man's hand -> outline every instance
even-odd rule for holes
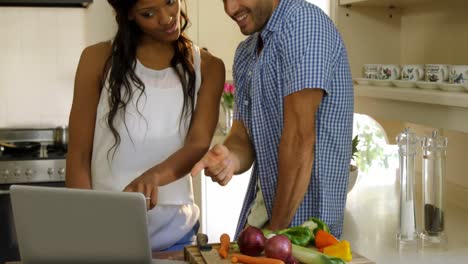
[[[196,163],[191,172],[191,175],[194,176],[198,175],[204,168],[205,172],[205,175],[211,177],[212,181],[218,183],[223,186],[227,185],[231,179],[234,173],[239,167],[239,162],[237,158],[231,153],[227,147],[223,145],[217,144],[207,152],[204,156],[200,161]]]
[[[143,194],[146,198],[147,204],[147,208],[148,210],[152,209],[156,206],[157,202],[158,194],[158,183],[157,179],[158,177],[148,171],[142,175],[135,179],[128,185],[124,188],[123,192],[139,192]]]

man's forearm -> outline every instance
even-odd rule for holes
[[[249,141],[240,137],[235,134],[230,134],[224,142],[224,145],[227,147],[238,163],[238,169],[233,173],[240,174],[248,170],[252,165],[255,158],[253,147]]]
[[[276,196],[274,201],[272,215],[270,222],[269,229],[276,230],[287,228],[292,220],[308,189],[314,157],[313,142],[308,142],[297,136],[283,136],[280,143],[279,150],[279,171]]]

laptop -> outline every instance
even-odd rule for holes
[[[153,263],[147,230],[146,199],[141,193],[131,193],[33,186],[14,185],[11,188],[11,200],[21,260],[23,264],[60,263]]]

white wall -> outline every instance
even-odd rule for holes
[[[96,0],[88,9],[78,8],[40,8],[18,7],[0,7],[0,128],[13,127],[51,127],[68,124],[68,119],[73,93],[74,76],[81,52],[85,46],[111,38],[115,31],[115,22],[112,11],[106,0]]]
[[[16,7],[0,7],[0,128],[15,127],[51,127],[67,124],[73,93],[73,86],[75,71],[82,49],[87,46],[98,42],[110,39],[115,33],[116,26],[112,10],[106,0],[97,0],[86,9],[80,8],[38,8]],[[198,25],[197,9],[197,1],[189,0],[188,4],[193,23],[189,33],[197,44],[198,34],[195,29]],[[328,13],[329,5],[329,0],[307,0],[321,7]]]
[[[23,8],[1,7],[0,15],[0,127],[42,127],[59,125],[68,123],[68,116],[72,97],[73,81],[77,62],[85,41],[85,29],[84,25],[85,9],[77,8]]]
[[[198,36],[198,45],[201,47],[205,47],[216,56],[223,60],[226,68],[226,80],[232,80],[232,67],[234,60],[235,51],[240,42],[247,38],[240,31],[238,26],[225,12],[223,2],[218,0],[201,0],[199,3],[198,23],[199,21]]]

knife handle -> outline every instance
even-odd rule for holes
[[[205,251],[211,250],[212,249],[211,245],[208,244],[208,236],[205,234],[200,233],[196,235],[197,246],[198,246],[200,250]]]

